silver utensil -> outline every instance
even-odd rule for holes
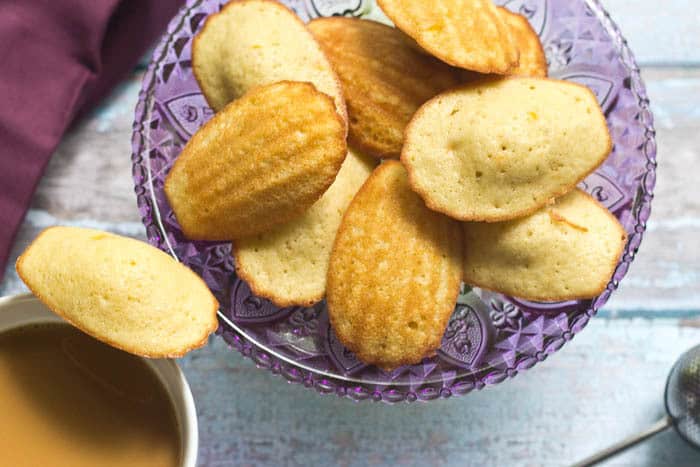
[[[586,467],[594,465],[644,441],[649,438],[669,428],[673,427],[684,440],[696,448],[700,448],[700,345],[685,352],[674,365],[669,374],[666,384],[664,399],[667,415],[644,431],[619,442],[596,454],[576,463],[571,467]]]

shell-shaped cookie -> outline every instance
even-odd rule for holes
[[[498,7],[497,9],[510,29],[519,52],[519,64],[508,73],[512,75],[538,77],[546,77],[548,72],[546,57],[539,37],[526,18],[503,7]]]
[[[233,246],[237,275],[247,282],[256,295],[266,297],[280,307],[299,306],[310,306],[322,299],[326,290],[326,279],[331,249],[344,212],[352,199],[372,171],[374,160],[350,149],[346,158],[333,184],[315,204],[300,217],[262,234],[234,241]]]
[[[347,115],[340,83],[330,63],[315,40],[302,21],[290,10],[279,2],[268,0],[241,0],[229,2],[218,12],[208,17],[202,29],[194,39],[192,54],[193,72],[204,95],[211,107],[218,111],[231,101],[240,97],[253,87],[287,80],[292,81],[311,82],[316,88],[334,99],[338,112],[346,122]]]
[[[377,0],[381,8],[397,27],[413,38],[424,49],[450,65],[482,73],[506,74],[518,64],[518,51],[511,31],[491,0],[471,0],[467,2],[458,0]]]
[[[586,87],[569,82],[539,78],[515,78],[482,80],[439,95],[421,107],[408,126],[401,159],[407,168],[412,186],[423,198],[429,207],[459,220],[492,222],[517,218],[532,212],[571,190],[606,159],[613,146],[604,116],[593,93]]]
[[[389,369],[405,364],[414,364],[437,350],[458,296],[462,272],[462,234],[460,224],[447,217],[426,208],[423,202],[409,187],[406,172],[398,161],[386,161],[375,170],[348,207],[338,232],[332,252],[328,274],[327,301],[331,324],[340,341],[366,363]]]
[[[465,223],[463,227],[465,238],[465,282],[527,300],[540,301],[560,301],[592,298],[602,293],[613,274],[626,242],[626,233],[616,218],[585,192],[575,190],[550,205],[529,216],[511,221],[495,223]]]
[[[199,276],[164,252],[141,241],[91,229],[71,227],[52,227],[42,232],[18,259],[16,266],[19,275],[29,288],[49,309],[88,334],[113,346],[138,355],[156,358],[175,358],[204,345],[208,337],[217,327],[217,301]]]
[[[377,158],[398,158],[403,144],[405,128],[413,115],[422,104],[439,93],[457,85],[458,81],[455,69],[417,50],[411,39],[399,30],[373,21],[342,17],[329,17],[312,20],[308,27],[321,45],[334,67],[342,83],[349,114],[349,143]]]
[[[166,180],[165,192],[182,230],[188,238],[198,240],[230,240],[258,234],[301,215],[318,200],[333,182],[347,153],[344,124],[336,111],[331,97],[319,92],[309,83],[282,82],[255,88],[220,111],[192,137],[177,159]]]

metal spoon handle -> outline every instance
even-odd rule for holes
[[[629,448],[636,445],[649,438],[671,427],[671,419],[666,416],[657,422],[646,430],[617,443],[600,452],[572,465],[571,467],[587,467],[592,466]]]

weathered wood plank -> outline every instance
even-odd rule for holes
[[[131,172],[131,137],[134,109],[141,83],[141,75],[135,75],[116,89],[112,96],[90,116],[69,132],[55,152],[33,200],[32,209],[48,212],[57,217],[68,219],[93,218],[119,222],[140,220],[136,209]]]
[[[661,65],[700,64],[700,12],[697,8],[697,3],[689,0],[668,0],[664,1],[650,0],[600,0],[622,31],[641,65]],[[554,2],[564,0],[549,0]]]
[[[182,361],[194,391],[200,413],[201,465],[301,465],[308,464],[375,465],[399,463],[406,465],[564,465],[652,423],[661,414],[664,377],[678,354],[700,341],[697,312],[700,308],[700,254],[696,241],[700,217],[700,188],[695,181],[700,160],[700,71],[658,69],[645,71],[659,130],[660,163],[657,193],[650,228],[639,255],[619,293],[614,298],[604,316],[652,316],[638,309],[656,309],[685,319],[594,319],[589,328],[545,363],[503,385],[461,399],[414,406],[357,405],[331,397],[320,397],[300,387],[287,387],[278,378],[257,369],[218,340]],[[138,88],[136,78],[125,85],[113,100],[69,135],[49,167],[14,249],[15,256],[41,228],[60,223],[95,227],[144,238],[131,186],[129,147],[132,112]],[[670,432],[608,464],[616,466],[700,465],[700,456]],[[10,267],[7,279],[0,284],[0,295],[18,292],[22,289]]]
[[[644,73],[656,118],[659,146],[658,182],[651,221],[639,255],[622,285],[609,304],[612,310],[663,309],[700,309],[700,244],[696,240],[700,219],[700,185],[696,181],[700,162],[700,69],[645,69]],[[23,226],[13,252],[15,258],[42,227],[58,223],[85,225],[98,219],[107,228],[129,235],[143,237],[132,188],[130,154],[130,139],[133,111],[139,87],[138,77],[134,77],[120,88],[106,105],[68,135],[50,164],[32,205],[32,212]],[[5,284],[0,284],[0,295],[17,288],[17,280],[10,266]]]
[[[677,70],[647,69],[644,73],[656,121],[659,166],[651,219],[639,253],[620,289],[610,302],[610,309],[691,309],[700,307],[700,244],[697,240],[697,233],[700,226],[700,186],[697,182],[700,163],[700,71],[696,69]]]
[[[202,443],[200,465],[365,465],[558,466],[569,464],[656,421],[663,413],[663,391],[666,375],[677,356],[700,340],[700,330],[679,327],[675,320],[615,320],[595,319],[586,330],[545,363],[502,385],[460,398],[421,405],[394,407],[372,404],[357,404],[331,396],[321,397],[299,386],[286,387],[282,381],[234,355],[219,341],[183,362],[198,402]],[[614,466],[700,466],[700,455],[670,432],[605,465]]]

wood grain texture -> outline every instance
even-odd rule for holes
[[[686,68],[671,69],[652,68],[643,70],[656,120],[659,151],[658,177],[652,217],[638,256],[621,286],[608,305],[609,310],[658,310],[673,309],[690,310],[700,308],[700,243],[695,240],[700,223],[700,185],[696,181],[700,159],[700,69]],[[132,187],[130,153],[130,142],[133,111],[139,88],[139,77],[134,77],[118,89],[107,103],[66,137],[49,165],[32,204],[30,214],[22,227],[11,256],[11,262],[42,227],[58,224],[79,225],[103,228],[127,235],[144,238],[145,232],[140,222]],[[10,262],[4,283],[0,283],[0,295],[16,289],[17,280]]]
[[[421,405],[391,407],[374,404],[356,404],[330,396],[322,397],[256,368],[214,337],[210,345],[180,361],[194,390],[200,421],[200,465],[215,466],[252,465],[392,465],[563,466],[654,422],[662,413],[662,393],[666,375],[678,354],[700,341],[700,247],[696,238],[700,220],[700,187],[696,181],[700,161],[700,71],[691,69],[644,69],[657,123],[660,165],[652,218],[641,250],[619,292],[585,331],[544,363],[507,383],[462,398]],[[91,226],[143,239],[144,235],[132,189],[130,155],[131,122],[140,79],[134,76],[102,108],[68,135],[48,168],[12,252],[15,257],[42,227],[58,224]],[[700,454],[687,446],[671,431],[611,461],[605,466],[700,466]],[[6,278],[0,285],[0,295],[23,291],[10,265]],[[647,32],[650,42],[663,42]]]
[[[601,0],[602,4],[620,27],[640,64],[645,65],[657,65],[700,64],[700,37],[698,25],[700,24],[700,12],[695,1],[687,0],[669,0],[661,2],[654,0]]]
[[[620,289],[610,302],[609,309],[628,310],[698,309],[700,304],[700,244],[697,240],[697,233],[700,226],[700,185],[697,181],[700,164],[700,69],[650,69],[643,72],[656,121],[658,144],[658,162],[657,183],[650,222],[639,253]]]
[[[182,362],[198,403],[201,442],[200,465],[326,465],[359,466],[392,465],[425,466],[565,466],[656,421],[663,413],[663,390],[667,372],[678,355],[700,340],[700,330],[678,327],[678,320],[599,319],[547,362],[501,385],[457,399],[407,406],[387,406],[379,404],[358,404],[331,396],[321,397],[300,386],[287,386],[280,378],[260,370],[227,349],[219,339]],[[687,446],[671,431],[605,465],[611,466],[667,466],[688,467],[700,465],[700,453]]]

